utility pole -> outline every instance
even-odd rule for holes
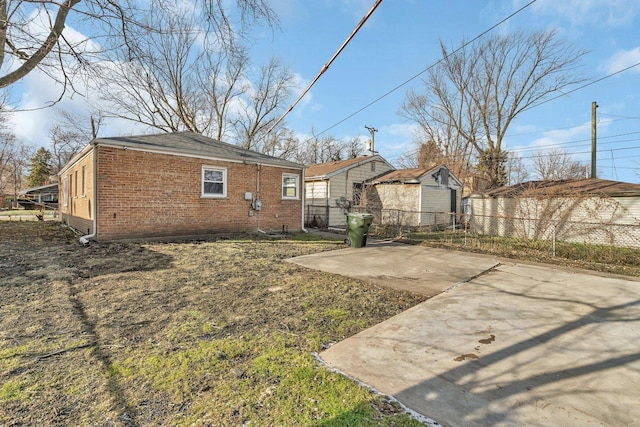
[[[379,131],[373,127],[365,125],[364,127],[370,132],[371,136],[371,141],[370,145],[369,150],[371,153],[371,155],[375,155],[375,132]]]
[[[592,104],[592,136],[591,159],[591,174],[590,178],[596,178],[596,158],[597,134],[596,111],[598,107],[597,102],[593,101]]]

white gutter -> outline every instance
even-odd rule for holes
[[[97,232],[97,168],[97,145],[98,144],[94,143],[93,148],[93,206],[92,210],[93,222],[93,231],[91,234],[83,235],[79,240],[81,244],[87,244],[96,236]]]

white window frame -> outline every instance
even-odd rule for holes
[[[227,167],[211,166],[202,166],[201,179],[201,198],[227,198]],[[213,171],[222,172],[222,194],[212,193],[205,193],[205,171]]]
[[[86,176],[87,178],[86,169],[86,165],[83,165],[82,168],[82,173],[81,177],[82,181],[82,188],[81,195],[82,197],[86,197]]]
[[[68,206],[69,196],[69,176],[68,174],[64,176],[63,183],[63,206]]]
[[[281,194],[283,200],[300,200],[300,175],[288,173],[283,173],[282,177],[282,181]],[[285,196],[285,188],[292,188],[285,185],[286,180],[292,178],[295,180],[295,196]]]

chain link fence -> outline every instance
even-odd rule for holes
[[[495,237],[494,244],[502,240],[504,245],[526,242],[537,248],[546,248],[553,252],[558,244],[568,243],[584,245],[607,246],[618,248],[640,248],[640,223],[628,224],[614,222],[560,221],[549,219],[464,214],[448,212],[427,212],[392,209],[373,209],[366,207],[352,207],[350,211],[371,213],[375,217],[370,233],[387,238],[395,238],[425,234],[433,234],[434,240],[439,232],[443,239],[462,239],[462,243],[474,244],[473,240],[484,240]],[[344,211],[326,206],[307,206],[305,221],[307,225],[319,228],[336,227],[345,227]],[[334,224],[329,222],[330,214],[333,219]]]
[[[640,223],[632,224],[624,224],[613,222],[557,221],[528,218],[496,216],[469,215],[447,212],[420,212],[391,209],[384,209],[375,211],[367,210],[376,217],[369,233],[379,237],[426,243],[437,246],[473,250],[498,254],[504,256],[515,256],[533,260],[542,260],[555,257],[581,261],[629,266],[640,266]],[[429,221],[417,226],[411,223],[418,215]]]
[[[560,221],[549,219],[473,215],[466,226],[468,231],[473,234],[495,236],[545,242],[550,242],[552,246],[558,243],[571,243],[587,245],[595,245],[617,247],[640,248],[640,224],[617,223],[613,221],[605,222],[575,221]]]

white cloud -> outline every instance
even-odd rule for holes
[[[536,139],[527,147],[521,150],[514,150],[515,153],[525,158],[531,156],[535,152],[547,152],[558,149],[562,150],[573,156],[577,160],[585,161],[591,156],[589,155],[591,136],[591,121],[580,125],[564,129],[545,131],[541,137]],[[610,119],[602,119],[598,121],[598,131],[601,132],[607,129],[613,120]]]
[[[606,60],[605,67],[607,74],[614,73],[634,65],[640,63],[640,47],[636,47],[636,48],[628,50],[621,50],[613,54],[610,58]],[[640,72],[640,66],[634,68],[628,71]]]
[[[563,144],[573,141],[590,138],[591,127],[591,123],[584,123],[584,124],[565,129],[545,131],[541,137],[536,139],[531,143],[530,148],[538,148],[546,150],[561,148]]]
[[[393,123],[393,124],[381,127],[375,137],[375,149],[384,157],[389,161],[393,161],[408,151],[416,150],[412,140],[418,125],[406,123]]]
[[[613,1],[591,0],[539,0],[532,6],[532,10],[536,13],[542,15],[549,15],[559,17],[567,20],[573,25],[595,24],[609,27],[613,27],[629,25],[640,12],[640,3],[636,0],[617,0]],[[521,4],[523,1],[518,0],[517,3]]]
[[[306,3],[298,0],[272,0],[270,3],[271,7],[274,9],[278,16],[281,20],[290,21],[297,19],[304,19],[308,17],[309,13],[306,7],[308,6]]]

